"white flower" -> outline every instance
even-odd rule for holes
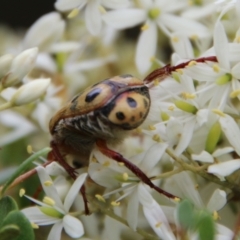
[[[14,112],[10,110],[7,110],[0,113],[0,123],[3,129],[5,127],[11,129],[5,133],[1,134],[0,142],[0,146],[4,146],[13,142],[17,141],[17,140],[27,136],[36,131],[37,129],[33,123],[32,123],[26,118],[22,115],[16,112]]]
[[[93,0],[57,0],[55,3],[55,8],[60,11],[64,12],[75,9],[82,9],[85,7],[84,13],[86,24],[86,26],[89,32],[93,35],[99,35],[100,32],[102,27],[101,10],[105,11],[102,6],[112,9],[127,7],[129,4],[129,0]]]
[[[12,97],[10,100],[10,103],[14,106],[18,106],[29,103],[37,99],[44,94],[46,90],[49,85],[51,80],[49,79],[37,79],[20,87]]]
[[[6,54],[0,57],[0,82],[2,78],[3,77],[4,77],[10,69],[11,64],[13,59],[13,56],[10,54]]]
[[[143,0],[139,2],[141,8],[122,9],[120,10],[110,11],[106,13],[102,16],[103,20],[109,25],[115,28],[119,29],[123,29],[135,26],[139,24],[144,24],[138,41],[135,60],[138,69],[141,74],[144,74],[150,68],[151,64],[151,58],[156,55],[157,41],[157,29],[158,27],[166,33],[169,37],[171,33],[176,31],[181,33],[189,37],[194,36],[192,35],[198,36],[201,38],[209,35],[208,29],[201,24],[197,22],[191,20],[176,16],[175,12],[180,11],[186,7],[187,7],[187,3],[174,0],[169,1],[163,0],[149,1],[151,0]]]
[[[240,169],[240,159],[235,159],[233,160],[229,160],[225,162],[214,164],[210,165],[208,168],[208,172],[215,175],[222,181],[224,181],[226,176],[227,176],[239,169]]]
[[[35,47],[35,48],[28,49],[22,52],[14,58],[11,62],[11,66],[9,70],[8,74],[6,74],[1,83],[4,88],[15,85],[21,81],[24,77],[25,76],[33,69],[38,52],[38,48]]]
[[[23,48],[25,49],[31,47],[38,47],[40,51],[47,51],[52,45],[54,43],[60,40],[63,34],[65,27],[65,23],[61,18],[60,14],[56,12],[52,12],[44,15],[37,20],[30,28],[26,34],[24,39],[23,42]]]
[[[43,188],[47,196],[47,197],[43,203],[30,197],[25,196],[37,204],[38,204],[42,207],[30,207],[22,210],[22,211],[30,221],[38,225],[50,225],[54,224],[48,236],[48,240],[61,240],[61,232],[63,228],[68,235],[73,238],[77,238],[81,237],[84,233],[83,226],[79,219],[73,216],[69,212],[70,208],[79,192],[79,191],[85,180],[87,176],[85,173],[80,175],[75,181],[69,190],[63,202],[62,201],[54,185],[55,184],[45,184],[53,182],[49,176],[46,171],[43,167],[40,166],[36,168]]]

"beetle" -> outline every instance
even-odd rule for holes
[[[89,87],[81,93],[76,96],[65,106],[56,113],[50,121],[49,127],[52,138],[51,144],[53,156],[66,170],[74,180],[76,176],[74,169],[66,161],[66,156],[70,154],[74,160],[72,164],[74,168],[79,168],[88,165],[88,160],[95,144],[103,154],[116,161],[123,163],[128,168],[145,183],[159,192],[170,198],[175,198],[175,196],[165,191],[153,184],[143,171],[126,159],[120,154],[107,147],[108,143],[112,144],[121,142],[131,131],[141,125],[147,116],[150,108],[151,102],[149,92],[149,88],[140,80],[128,74],[106,79]],[[84,187],[81,191],[84,199],[86,212],[88,212]]]
[[[50,121],[49,127],[52,138],[51,145],[52,149],[51,156],[62,165],[73,179],[76,179],[75,169],[88,165],[89,159],[91,152],[95,146],[106,156],[118,162],[122,163],[138,177],[143,182],[153,189],[169,198],[176,199],[177,197],[172,194],[167,192],[155,185],[143,171],[120,154],[112,150],[108,146],[109,143],[114,144],[120,143],[129,133],[132,130],[140,126],[144,121],[148,114],[151,104],[149,89],[151,82],[156,79],[160,81],[164,79],[178,69],[185,68],[192,60],[174,66],[166,65],[167,66],[155,70],[151,73],[142,81],[128,74],[117,76],[104,80],[89,87],[81,93],[76,96],[66,105],[55,114]],[[216,56],[201,58],[194,60],[198,62],[217,61]],[[84,185],[81,189],[84,201],[86,214],[89,214]],[[71,155],[73,159],[72,166],[66,161],[66,155]]]

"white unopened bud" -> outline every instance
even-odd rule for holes
[[[34,67],[35,61],[37,57],[38,52],[38,48],[30,48],[32,49],[28,49],[22,52],[13,59],[9,72],[9,74],[2,80],[2,84],[4,88],[15,85],[16,84],[20,82],[24,76],[26,76],[32,69]]]
[[[0,82],[1,80],[9,71],[13,58],[14,57],[10,54],[7,54],[0,57]]]
[[[51,12],[51,13],[46,14],[39,18],[30,28],[26,34],[24,39],[23,42],[23,46],[24,48],[35,47],[37,46],[41,51],[48,51],[49,47],[54,43],[59,40],[60,40],[63,34],[65,26],[65,22],[61,19],[61,15],[59,13],[55,12]]]
[[[29,103],[37,99],[44,94],[46,90],[50,83],[50,79],[36,79],[38,80],[33,80],[33,81],[20,87],[12,97],[10,101],[11,105],[13,106],[17,106]]]

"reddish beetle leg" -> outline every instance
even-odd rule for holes
[[[53,141],[52,140],[50,144],[52,148],[52,151],[50,153],[54,156],[54,160],[58,162],[58,163],[64,167],[64,168],[68,173],[75,181],[76,177],[75,169],[70,166],[69,165],[63,158],[58,148],[57,144]],[[90,213],[88,206],[88,203],[85,190],[85,186],[83,184],[80,190],[84,202],[85,214],[87,215],[91,214]]]
[[[96,144],[101,152],[108,157],[118,162],[122,163],[139,178],[139,179],[150,187],[154,189],[161,194],[162,194],[169,198],[173,199],[178,198],[170,193],[167,192],[157,186],[153,184],[149,178],[142,170],[125,158],[120,154],[108,148],[105,141],[103,140],[98,140],[97,139]]]

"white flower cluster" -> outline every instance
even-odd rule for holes
[[[4,129],[0,139],[0,147],[27,136],[36,131],[47,131],[49,119],[62,103],[86,87],[103,79],[128,72],[137,75],[143,79],[147,74],[166,65],[167,59],[171,59],[171,66],[165,66],[166,73],[156,73],[156,78],[146,84],[149,88],[151,99],[151,108],[147,118],[141,128],[134,130],[128,138],[117,146],[111,147],[140,168],[154,183],[177,197],[170,200],[151,189],[122,164],[118,163],[99,152],[97,148],[93,150],[88,168],[82,169],[74,183],[70,180],[64,169],[54,162],[45,168],[41,167],[36,168],[44,191],[46,195],[42,202],[26,196],[40,206],[27,208],[21,211],[36,225],[53,225],[47,240],[60,240],[62,229],[72,238],[79,238],[85,235],[91,239],[126,239],[139,239],[140,235],[146,239],[198,239],[198,232],[190,230],[181,235],[183,231],[177,215],[178,201],[172,200],[189,199],[197,210],[206,210],[212,214],[215,222],[215,239],[228,240],[235,238],[238,216],[228,202],[230,198],[239,195],[240,139],[239,113],[240,109],[240,1],[138,0],[56,0],[55,5],[56,11],[42,16],[27,31],[24,38],[12,47],[12,52],[22,49],[19,54],[12,55],[0,47],[2,54],[0,58],[0,123]],[[91,216],[84,216],[84,205],[79,190],[85,184]],[[40,136],[35,140],[36,146],[46,144],[46,138]],[[139,31],[139,36],[135,39],[134,34]],[[26,104],[24,108],[14,108]],[[130,33],[131,40],[126,36]]]

